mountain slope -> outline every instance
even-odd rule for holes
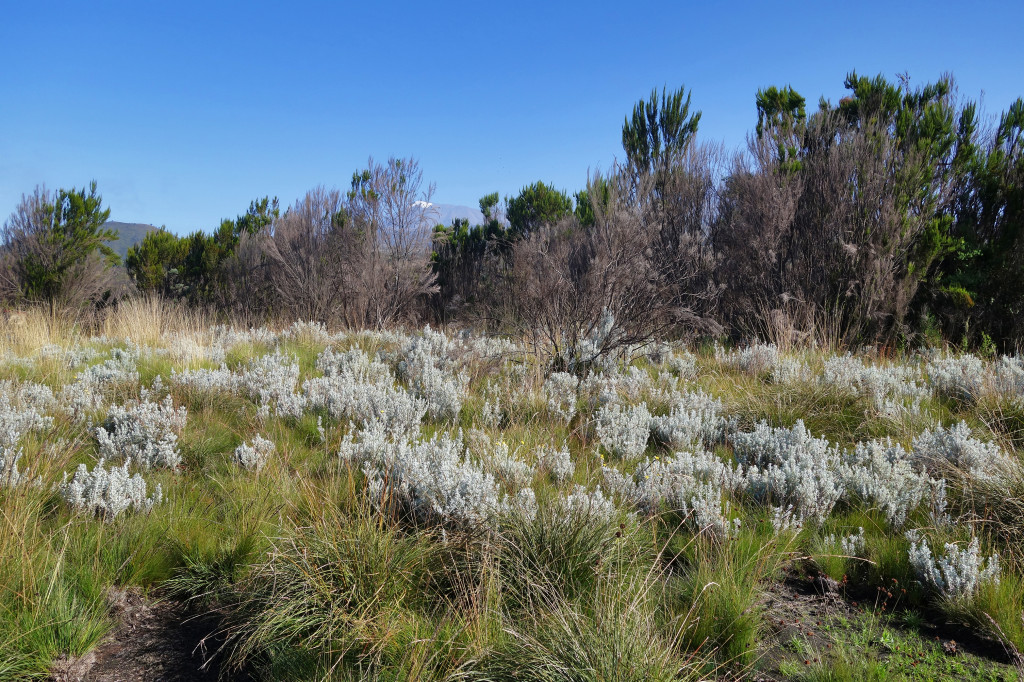
[[[129,223],[114,221],[107,221],[103,227],[114,230],[118,233],[118,240],[107,243],[123,260],[129,248],[140,242],[148,232],[159,228],[149,224]]]

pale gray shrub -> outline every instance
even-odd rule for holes
[[[1001,356],[994,370],[994,388],[1000,396],[1019,403],[1024,402],[1024,356]]]
[[[681,513],[693,530],[709,532],[722,539],[732,538],[739,528],[738,520],[729,520],[730,504],[722,498],[742,484],[742,473],[707,452],[690,453],[681,452],[664,461],[659,457],[648,459],[630,476],[625,476],[616,468],[606,467],[602,470],[606,487],[628,505],[647,515],[655,515],[664,509]]]
[[[925,370],[931,387],[936,394],[951,399],[970,404],[975,402],[984,392],[988,370],[983,360],[971,354],[964,354],[956,356],[939,356],[928,362]]]
[[[777,361],[770,370],[769,377],[772,383],[777,384],[784,384],[810,380],[813,375],[810,369],[803,361],[798,358],[780,355]]]
[[[692,379],[697,377],[697,356],[690,352],[685,350],[681,350],[674,353],[667,358],[665,363],[671,371],[675,372],[678,377],[685,379]]]
[[[483,527],[505,508],[494,477],[465,457],[461,438],[444,435],[400,445],[398,457],[388,473],[396,483],[398,492],[414,514],[423,520],[475,528]]]
[[[735,537],[739,534],[741,526],[741,518],[731,518],[731,502],[727,499],[723,500],[722,489],[709,483],[704,483],[697,486],[689,501],[689,508],[684,501],[680,510],[689,525],[698,533],[708,533],[714,538],[725,541]]]
[[[114,347],[109,353],[109,358],[103,362],[84,369],[77,377],[77,381],[99,386],[107,386],[117,384],[137,384],[139,380],[137,369],[138,362],[141,358],[142,350],[138,345],[126,339],[124,348]]]
[[[651,364],[658,365],[663,365],[672,357],[674,350],[673,345],[663,341],[655,340],[643,347],[644,355]]]
[[[538,467],[551,475],[555,482],[561,483],[571,478],[575,472],[575,466],[572,461],[570,451],[564,443],[561,448],[545,445],[540,447],[536,453]]]
[[[442,333],[433,331],[427,326],[421,335],[413,336],[402,351],[398,368],[399,374],[408,384],[413,393],[427,402],[428,413],[434,420],[455,420],[461,409],[463,397],[468,391],[469,377],[459,369],[456,355],[458,347]]]
[[[543,385],[543,390],[547,399],[548,411],[564,421],[569,422],[577,412],[577,402],[579,397],[580,379],[574,375],[564,372],[554,372],[546,379]]]
[[[0,485],[15,486],[24,479],[18,468],[18,462],[22,455],[22,451],[18,445],[24,435],[33,430],[43,430],[51,428],[53,424],[53,418],[42,413],[38,403],[47,403],[45,392],[41,393],[37,388],[29,388],[6,381],[0,383]],[[48,397],[52,402],[52,392]]]
[[[511,490],[518,490],[529,487],[533,479],[535,471],[534,467],[516,456],[504,440],[492,440],[485,434],[481,432],[471,432],[471,436],[478,442],[479,456],[486,469]]]
[[[467,458],[461,435],[440,434],[428,439],[411,442],[403,439],[396,440],[377,425],[361,431],[358,443],[351,435],[346,436],[339,453],[342,460],[359,466],[367,476],[371,496],[390,495],[420,521],[454,528],[477,529],[487,528],[496,517],[508,509],[508,503],[501,495],[495,477]]]
[[[325,377],[345,376],[358,383],[387,384],[392,383],[394,378],[388,364],[372,359],[362,349],[355,349],[339,353],[328,347],[317,356],[316,367]]]
[[[792,428],[771,428],[764,422],[759,423],[753,432],[738,433],[733,436],[735,453],[740,462],[746,465],[745,484],[747,493],[764,503],[792,505],[804,521],[811,520],[822,523],[843,493],[844,485],[838,470],[842,451],[826,439],[812,437],[801,420]]]
[[[102,409],[105,404],[104,391],[111,386],[138,384],[139,378],[137,363],[141,356],[141,348],[127,340],[125,348],[114,348],[110,351],[108,360],[88,367],[78,374],[74,382],[65,385],[61,390],[58,401],[68,415],[77,421],[83,421],[88,414]]]
[[[274,452],[276,447],[274,442],[257,434],[249,443],[243,443],[236,448],[233,454],[234,461],[240,466],[248,470],[259,471],[266,463]]]
[[[29,381],[22,382],[3,379],[0,383],[0,401],[7,400],[9,406],[19,406],[23,409],[32,411],[42,416],[58,407],[57,402],[52,389],[47,385]],[[0,416],[0,429],[6,428],[1,425],[5,422],[4,417]],[[8,409],[0,402],[0,412]]]
[[[23,475],[18,468],[18,462],[23,454],[20,448],[10,447],[5,445],[0,447],[0,487],[5,486],[16,486],[22,481]]]
[[[171,382],[177,385],[201,392],[216,392],[235,393],[239,391],[241,387],[240,377],[229,370],[224,364],[217,369],[211,369],[203,368],[178,371],[177,369],[172,369],[170,378]]]
[[[500,397],[494,397],[493,401],[489,399],[485,400],[481,410],[481,420],[485,426],[496,428],[500,425],[504,417],[504,413],[502,409]]]
[[[898,444],[888,439],[884,441],[859,442],[840,468],[848,495],[877,506],[885,515],[888,521],[894,528],[902,527],[906,522],[908,514],[919,506],[932,489],[929,477],[923,470],[914,469],[910,455]]]
[[[896,365],[885,367],[869,365],[848,353],[844,356],[833,357],[826,361],[820,380],[825,384],[867,399],[879,414],[890,416],[898,416],[905,412],[918,413],[923,398],[927,397],[927,389],[916,381],[917,373],[913,368]]]
[[[844,536],[829,535],[824,538],[824,544],[836,547],[844,556],[851,557],[862,557],[866,544],[866,540],[863,527],[859,527],[858,533]]]
[[[239,387],[258,405],[260,417],[268,417],[272,411],[280,417],[301,417],[305,407],[305,397],[296,391],[300,370],[297,360],[292,356],[285,355],[276,350],[274,352],[252,359],[238,374]]]
[[[128,509],[148,512],[163,499],[161,486],[157,484],[153,496],[146,498],[147,484],[140,474],[129,475],[130,457],[120,466],[111,466],[109,470],[104,468],[105,460],[101,458],[92,471],[88,470],[85,464],[80,464],[71,480],[67,480],[67,473],[59,487],[60,495],[74,511],[86,514],[99,516],[105,521],[109,522]]]
[[[421,422],[428,409],[427,401],[413,396],[401,387],[395,386],[392,379],[380,377],[372,379],[373,383],[362,383],[357,375],[342,372],[329,376],[312,378],[303,383],[303,392],[306,404],[312,408],[323,408],[334,418],[348,418],[364,427],[376,424],[387,430],[410,437],[419,432]]]
[[[974,595],[982,584],[990,582],[999,583],[1000,566],[998,554],[991,555],[986,561],[980,555],[979,539],[974,536],[966,549],[962,549],[951,543],[946,543],[944,556],[934,557],[926,539],[917,530],[907,531],[906,536],[911,544],[908,551],[910,564],[921,581],[932,588],[942,596],[949,598],[968,598]]]
[[[596,429],[598,437],[603,447],[614,456],[625,459],[637,457],[645,451],[650,434],[651,416],[645,403],[624,407],[617,403],[610,403],[600,408],[596,415]]]
[[[719,414],[722,408],[722,402],[699,390],[675,395],[668,415],[651,417],[651,430],[655,438],[673,448],[685,449],[707,447],[718,440],[723,432],[725,421]]]
[[[914,457],[926,467],[943,471],[947,470],[951,467],[966,473],[973,477],[989,480],[1003,480],[1020,473],[1020,468],[1016,461],[992,441],[984,442],[973,437],[970,427],[963,421],[947,428],[939,426],[932,429],[927,429],[914,440],[912,449]]]
[[[187,409],[183,406],[176,409],[170,396],[158,403],[148,400],[144,394],[142,400],[123,406],[114,406],[110,409],[104,426],[95,429],[101,457],[108,459],[133,459],[146,469],[153,467],[175,468],[181,463],[181,455],[177,446],[178,433],[184,428],[187,420]]]
[[[793,505],[771,507],[772,519],[772,523],[776,536],[786,532],[797,531],[803,529],[803,519],[797,512]]]
[[[725,365],[748,374],[757,375],[763,375],[768,373],[779,363],[780,355],[777,347],[773,344],[755,344],[744,348],[727,351],[721,347],[716,347],[715,352],[716,360]]]
[[[2,382],[6,385],[0,386],[0,447],[14,447],[26,433],[32,430],[43,430],[51,428],[53,424],[53,418],[44,414],[37,405],[30,400],[25,400],[25,396],[17,390],[9,390],[10,382]]]
[[[590,491],[580,485],[576,485],[570,493],[563,498],[560,503],[565,514],[577,520],[599,524],[610,524],[618,517],[618,511],[612,499],[605,497],[600,487]]]

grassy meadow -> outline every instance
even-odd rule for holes
[[[156,300],[139,300],[88,326],[30,309],[0,322],[0,679],[47,679],[58,662],[93,652],[116,627],[111,588],[182,603],[206,632],[208,664],[226,678],[268,680],[602,680],[800,679],[805,680],[1020,679],[1024,658],[1024,359],[925,349],[911,353],[661,343],[570,361],[565,372],[515,340],[444,330],[336,332],[311,323],[257,330],[224,326]]]

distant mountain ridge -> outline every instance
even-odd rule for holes
[[[105,228],[115,230],[118,234],[118,239],[108,244],[123,260],[131,247],[141,242],[148,232],[161,229],[151,224],[108,221],[103,224]],[[455,219],[468,220],[470,225],[482,224],[484,220],[482,213],[477,209],[468,206],[437,203],[430,202],[429,207],[432,212],[432,224],[438,224],[450,226]]]
[[[431,202],[428,207],[434,212],[434,223],[450,226],[453,220],[458,219],[468,220],[471,225],[483,224],[483,215],[479,210],[467,206],[436,203]],[[421,204],[425,202],[415,202]]]
[[[118,235],[118,240],[107,243],[123,260],[129,248],[142,241],[146,234],[159,228],[153,225],[137,223],[129,223],[114,221],[107,221],[102,227],[116,231]]]

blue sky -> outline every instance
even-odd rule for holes
[[[583,186],[589,169],[606,169],[621,152],[622,119],[652,87],[687,85],[703,115],[699,135],[738,150],[756,121],[753,99],[758,87],[791,84],[813,104],[821,94],[837,101],[847,71],[893,76],[906,70],[917,85],[953,71],[963,95],[984,100],[984,109],[994,116],[1024,92],[1024,41],[1020,41],[1021,3],[880,3],[594,3],[342,3],[44,2],[9,2],[0,21],[0,215],[6,216],[34,185],[79,186],[95,178],[115,220],[164,224],[178,233],[211,228],[245,210],[250,200],[269,193],[287,204],[318,184],[345,188],[368,157],[414,156],[437,187],[434,201],[474,206],[481,195],[496,190],[507,196],[539,178],[571,192]]]

